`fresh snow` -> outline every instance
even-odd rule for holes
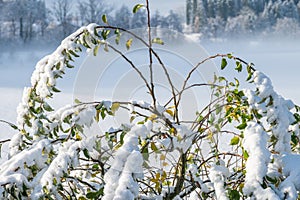
[[[258,109],[260,113],[266,113],[265,116],[269,122],[277,120],[279,124],[277,127],[273,127],[272,131],[279,140],[274,150],[279,153],[273,166],[268,165],[271,159],[270,154],[267,150],[267,142],[269,135],[263,129],[260,124],[250,123],[245,131],[245,147],[249,154],[249,158],[246,165],[247,172],[246,181],[244,192],[248,194],[253,192],[258,199],[277,199],[282,198],[285,192],[289,192],[288,199],[297,199],[297,194],[296,190],[300,190],[300,171],[298,166],[300,165],[300,155],[290,154],[290,138],[287,130],[298,128],[288,126],[295,120],[289,111],[294,105],[290,100],[286,100],[275,92],[272,84],[269,78],[260,72],[256,72],[254,81],[258,88],[259,94],[257,95],[254,91],[250,90],[245,91],[253,109]],[[89,143],[92,138],[83,141],[72,143],[66,143],[59,150],[59,156],[54,160],[50,166],[44,166],[46,161],[43,155],[43,151],[50,151],[49,147],[49,142],[46,138],[35,142],[34,147],[21,152],[16,149],[20,139],[17,133],[10,144],[11,150],[10,155],[17,155],[10,160],[3,162],[0,169],[1,180],[0,185],[12,181],[18,184],[24,183],[29,187],[34,187],[36,196],[31,197],[37,199],[41,190],[44,185],[51,187],[53,178],[58,176],[70,165],[76,166],[76,154],[78,148],[89,148]],[[124,144],[117,152],[112,161],[112,166],[105,176],[106,185],[104,189],[107,195],[102,199],[133,199],[137,196],[138,190],[136,179],[144,177],[142,168],[143,158],[137,146],[139,137],[144,138],[148,135],[153,125],[149,122],[144,125],[134,126],[124,138]],[[9,105],[9,109],[6,107],[1,108],[5,115],[0,115],[5,119],[8,114],[8,120],[14,121],[16,118],[19,128],[24,122],[21,117],[28,108],[26,104],[28,97],[29,88],[25,88],[23,92],[23,99],[20,98],[21,90],[18,88],[13,90],[17,94],[11,94],[11,89],[0,88],[2,94],[11,95],[11,99],[5,98],[1,99],[2,105]],[[221,165],[212,165],[209,176],[212,181],[218,199],[228,199],[225,195],[224,181],[228,176],[227,168]],[[49,68],[48,64],[44,67],[38,63],[32,79],[32,84],[36,84],[38,80],[42,80],[42,84],[37,86],[40,96],[46,97],[49,93],[46,80],[48,78],[50,84],[55,85],[52,72]],[[262,178],[269,173],[271,167],[277,167],[282,167],[284,176],[287,177],[280,185],[280,189],[276,194],[273,190],[261,188]],[[185,126],[177,127],[180,138],[174,142],[176,149],[184,152],[189,147],[193,133],[189,131]],[[73,118],[73,122],[80,124],[91,125],[91,119],[95,114],[95,110],[90,107],[85,107],[84,111]],[[41,168],[45,168],[33,180],[29,182],[26,177],[31,175],[23,166],[23,162],[29,166],[36,164]],[[52,114],[54,118],[62,119],[73,112],[75,108],[69,105]],[[259,105],[254,103],[259,99],[263,99],[270,95],[273,97],[274,106],[266,108],[266,103]],[[17,109],[20,115],[18,118],[13,113],[17,104],[10,100],[18,101],[19,98],[21,102]],[[64,104],[73,98],[71,94],[67,94],[59,103]],[[55,63],[55,60],[49,60],[49,57],[45,57],[41,62]],[[141,101],[142,106],[150,109],[150,104]],[[110,107],[112,102],[106,101],[104,107]],[[158,106],[160,115],[163,111],[163,107]],[[53,54],[54,58],[59,60],[59,54]],[[195,170],[195,166],[190,166],[191,171]],[[167,146],[166,141],[161,141],[162,144]],[[68,46],[69,44],[63,41],[64,45]],[[2,138],[7,138],[7,135],[3,135]],[[7,132],[4,128],[0,130]]]

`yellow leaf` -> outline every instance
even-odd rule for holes
[[[22,136],[23,135],[27,134],[25,130],[22,129],[21,132]]]
[[[96,110],[96,114],[95,119],[98,123],[100,119],[100,116],[101,110]]]
[[[82,140],[82,138],[78,132],[76,132],[75,139],[78,141]]]
[[[207,136],[207,139],[213,142],[214,140],[213,136],[213,132],[211,131],[210,130]]]
[[[141,143],[142,147],[143,146],[147,144],[146,140],[142,140]]]
[[[165,178],[167,177],[167,173],[164,171],[163,170],[162,177]]]
[[[149,117],[148,119],[153,122],[157,117],[158,116],[154,114],[150,116]]]
[[[187,158],[188,161],[192,160],[194,157],[194,155],[190,154],[189,154]]]
[[[132,44],[133,39],[132,38],[128,40],[127,39],[126,46],[127,50],[129,50]]]
[[[99,48],[100,45],[96,45],[93,51],[93,55],[96,56],[97,56]]]
[[[150,181],[156,183],[158,181],[156,179],[152,178],[151,177]]]
[[[170,131],[170,133],[175,133],[175,128],[171,128]]]
[[[44,147],[42,150],[42,155],[45,155],[46,153],[46,149]]]
[[[154,142],[151,142],[150,146],[153,151],[158,151],[158,149],[155,144]]]
[[[156,180],[159,180],[161,175],[159,174],[161,173],[156,173],[155,178],[156,176]]]
[[[166,110],[166,111],[169,115],[173,117],[174,115],[173,111],[169,109]]]
[[[135,116],[131,116],[130,119],[130,123],[132,123],[136,117]]]
[[[119,109],[120,105],[119,103],[113,103],[111,107],[111,110],[114,115],[115,113],[118,109]]]

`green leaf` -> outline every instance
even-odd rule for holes
[[[61,92],[60,90],[55,87],[52,87],[52,91],[54,92],[58,92],[56,93]]]
[[[124,143],[124,138],[126,134],[126,132],[122,132],[120,135],[120,144],[123,145]]]
[[[89,152],[86,148],[84,149],[83,150],[84,156],[89,159],[90,157]]]
[[[234,78],[236,83],[236,85],[235,83],[236,87],[239,87],[240,83],[238,79],[236,78]]]
[[[118,29],[116,29],[115,32],[116,36],[115,41],[117,45],[119,44],[121,36],[120,30]]]
[[[227,60],[224,58],[222,58],[221,66],[221,70],[225,69],[225,68],[227,65]]]
[[[198,119],[196,120],[198,123],[202,121],[204,118],[202,115],[200,115],[196,118]]]
[[[83,133],[83,129],[81,125],[75,124],[76,129],[80,132]]]
[[[95,109],[98,110],[100,110],[103,106],[104,105],[102,101],[100,104],[96,105]]]
[[[75,51],[69,50],[69,53],[73,55],[75,57],[79,57],[79,55],[74,52]]]
[[[243,123],[237,126],[236,128],[240,130],[242,130],[246,128],[247,127],[247,123],[245,123],[247,122]]]
[[[236,62],[236,68],[235,69],[239,72],[243,71],[242,70],[242,66],[241,62]]]
[[[299,142],[299,140],[296,134],[292,134],[291,139],[291,140],[293,144],[293,145],[297,145]]]
[[[99,199],[101,198],[98,198],[104,194],[104,187],[102,187],[99,191],[95,192],[88,192],[86,196],[88,199],[96,199],[94,200]]]
[[[54,110],[48,103],[44,102],[43,105],[43,107],[46,111],[50,112]]]
[[[113,103],[111,107],[111,111],[113,114],[113,116],[118,109],[119,109],[120,105],[120,103],[115,103],[117,102]]]
[[[247,151],[243,149],[243,156],[245,160],[246,158],[246,161],[249,157],[249,155]]]
[[[115,42],[118,46],[120,42],[120,36],[118,35],[115,40]]]
[[[219,105],[217,105],[216,108],[216,115],[217,115],[222,111],[222,107]]]
[[[109,23],[107,21],[107,18],[105,14],[103,15],[102,16],[102,20],[105,24]]]
[[[86,196],[88,199],[96,199],[97,197],[97,192],[88,192]]]
[[[217,78],[219,79],[218,80],[219,82],[226,81],[226,78],[222,76],[221,76]]]
[[[300,110],[300,106],[296,105],[295,104],[295,108],[296,112],[299,112]]]
[[[152,143],[151,141],[150,145],[151,149],[155,152],[159,150],[158,149],[153,141]]]
[[[93,55],[96,56],[97,56],[99,48],[99,45],[96,45],[93,51]]]
[[[228,196],[230,200],[240,200],[240,196],[241,197],[239,192],[237,190],[233,190],[229,189],[228,192]]]
[[[101,37],[100,36],[98,32],[98,28],[96,26],[94,29],[94,33],[97,37]],[[80,51],[82,50],[80,49],[79,49]]]
[[[15,125],[11,123],[8,123],[9,126],[15,130],[18,130],[18,127]],[[1,150],[1,145],[0,147],[0,152]],[[1,156],[0,155],[0,157],[1,157]]]
[[[143,5],[145,4],[136,4],[133,8],[133,13],[137,13],[139,9],[140,9],[145,6]]]
[[[70,62],[67,62],[66,64],[66,66],[69,68],[74,68],[74,66],[68,63]]]
[[[141,152],[144,159],[144,160],[148,161],[149,157],[149,154],[148,147],[144,147],[146,148],[142,148],[142,152]]]
[[[160,38],[154,38],[153,40],[152,38],[152,43],[161,44],[159,45],[164,45],[164,43],[162,39]]]
[[[276,177],[273,178],[269,176],[266,176],[266,178],[270,183],[274,184],[274,185],[278,183],[278,179],[277,181]]]
[[[234,58],[232,57],[234,56],[230,53],[226,55],[228,56],[227,57],[230,59]]]
[[[116,29],[115,32],[116,35],[119,35],[120,34],[120,30],[118,29]]]
[[[248,77],[247,77],[246,81],[250,81],[253,75],[252,71],[251,73],[248,73]]]
[[[56,185],[57,185],[57,180],[54,176],[53,180],[53,184]]]
[[[103,110],[102,109],[100,114],[103,120],[106,116],[105,111]]]
[[[77,104],[83,103],[78,99],[77,98],[73,101]]]
[[[102,36],[105,41],[110,33],[110,30],[104,30],[101,32],[101,36]]]
[[[28,197],[27,190],[28,190],[27,186],[23,183],[22,188],[22,193],[21,193],[24,197]],[[21,197],[20,199],[22,199]]]
[[[238,144],[240,140],[238,136],[234,136],[231,140],[230,145],[237,145]]]
[[[129,50],[132,44],[133,39],[132,38],[128,40],[127,39],[126,46],[127,50]]]
[[[229,82],[229,85],[233,87],[236,85],[232,82]]]
[[[90,36],[86,34],[83,36],[83,41],[82,45],[89,49],[91,48],[88,44],[86,38]]]
[[[61,62],[58,62],[55,66],[56,69],[59,70],[61,65]]]
[[[300,115],[298,113],[294,113],[294,117],[297,123],[298,122],[300,121]]]

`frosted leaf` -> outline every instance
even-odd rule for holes
[[[145,138],[146,137],[148,132],[149,132],[147,128],[144,124],[139,124],[135,126],[134,126],[131,131],[135,135],[139,137]]]
[[[143,161],[144,161],[142,156],[140,152],[138,151],[132,151],[130,155],[128,157],[126,163],[124,167],[124,171],[132,172],[137,173],[143,173],[143,169],[142,167]]]
[[[95,23],[90,23],[92,24],[89,24],[86,28],[89,33],[93,36],[95,37],[95,36],[94,32],[95,28],[99,25]]]
[[[96,111],[94,107],[87,107],[89,108],[85,109],[78,114],[78,120],[75,122],[80,125],[84,125],[88,127],[90,127],[92,124],[94,120],[94,118],[96,115]]]

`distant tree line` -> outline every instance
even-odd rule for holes
[[[11,44],[11,45],[23,43],[36,42],[46,42],[46,43],[59,41],[64,38],[78,28],[89,23],[102,23],[102,15],[106,14],[109,24],[129,29],[146,27],[147,19],[145,10],[141,9],[135,14],[132,13],[132,9],[125,6],[123,6],[117,9],[99,0],[83,0],[79,1],[65,0],[55,0],[52,4],[47,6],[44,0],[12,0],[8,1],[0,0],[0,44]],[[180,32],[183,31],[183,17],[171,10],[167,15],[162,15],[157,11],[152,14],[152,26],[158,27],[174,29]]]
[[[186,0],[186,21],[190,28],[190,32],[200,33],[204,36],[209,37],[230,37],[258,35],[260,36],[265,35],[269,36],[272,35],[282,35],[297,36],[300,32],[299,23],[300,25],[300,5],[299,0]]]

